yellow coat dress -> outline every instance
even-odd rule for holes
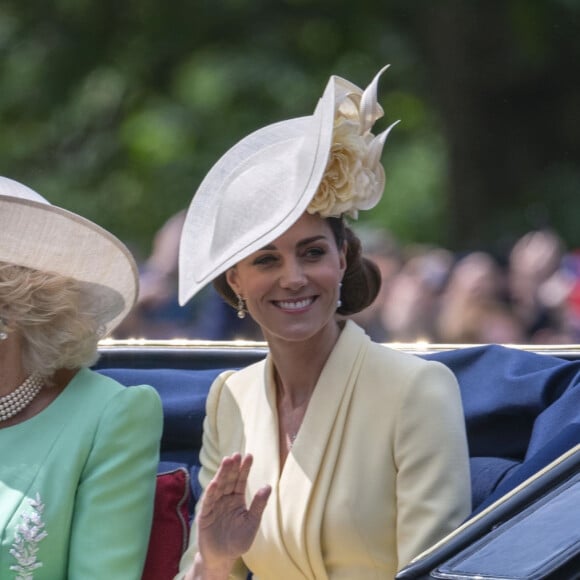
[[[207,486],[224,456],[237,452],[254,454],[254,463],[248,480],[247,499],[266,483],[273,487],[255,542],[230,577],[244,579],[249,568],[256,580],[341,579],[355,580],[392,579],[399,568],[456,527],[467,517],[470,511],[469,461],[459,386],[446,366],[373,343],[360,327],[348,321],[319,378],[299,432],[281,471],[279,466],[278,429],[272,362],[269,358],[240,371],[223,373],[213,384],[208,399],[202,453],[201,485]],[[189,547],[182,559],[180,578],[193,561],[196,551],[195,524]]]

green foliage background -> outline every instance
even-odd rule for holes
[[[572,245],[579,245],[580,185],[580,82],[577,68],[579,60],[580,4],[572,0],[475,0],[409,1],[221,0],[55,0],[42,3],[0,0],[0,173],[27,183],[55,203],[91,218],[127,241],[140,256],[147,254],[154,233],[170,215],[187,205],[202,177],[220,155],[245,134],[270,122],[311,113],[331,73],[341,75],[364,87],[385,62],[393,65],[381,80],[380,99],[386,112],[383,126],[399,118],[403,121],[391,134],[383,158],[387,173],[387,189],[379,208],[364,218],[390,230],[403,242],[433,242],[458,250],[478,246],[501,246],[531,228],[550,224]]]

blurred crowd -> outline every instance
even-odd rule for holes
[[[512,344],[565,344],[580,343],[580,249],[568,249],[556,232],[549,230],[530,231],[517,240],[502,257],[485,251],[475,251],[459,255],[440,247],[420,245],[403,246],[385,231],[360,228],[357,232],[361,238],[365,255],[374,260],[380,268],[383,280],[381,292],[373,305],[353,318],[377,341],[480,344],[489,343]],[[183,309],[177,302],[177,260],[179,240],[185,212],[180,212],[168,220],[155,236],[151,254],[141,265],[141,292],[135,312],[117,332],[115,338],[144,337],[152,339],[186,338],[190,339],[227,340],[239,339],[262,340],[259,330],[250,317],[240,320],[210,286]]]
[[[367,253],[381,268],[383,279],[382,295],[371,307],[361,314],[358,320],[376,340],[410,342],[421,340],[440,343],[560,344],[580,342],[580,250],[567,250],[561,238],[551,230],[529,231],[516,241],[503,257],[483,250],[457,255],[441,247],[421,246],[401,247],[386,235],[374,233],[378,240],[366,243]]]

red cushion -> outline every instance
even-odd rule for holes
[[[179,467],[174,470],[163,473],[157,474],[153,522],[147,555],[142,580],[172,580],[177,573],[181,556],[187,546],[189,534],[188,511],[188,505],[190,490],[188,471],[183,467]]]

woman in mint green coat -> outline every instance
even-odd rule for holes
[[[135,262],[123,243],[87,219],[52,205],[32,190],[15,181],[0,176],[0,579],[43,580],[140,579],[150,532],[162,420],[161,401],[153,388],[148,386],[125,387],[88,369],[97,358],[97,343],[123,320],[136,300],[137,282]]]

